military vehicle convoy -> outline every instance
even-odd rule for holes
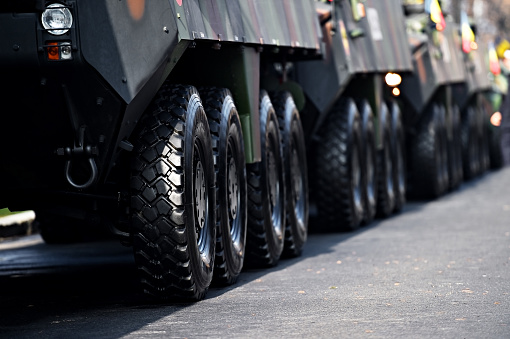
[[[403,76],[400,101],[406,114],[406,125],[410,134],[409,171],[410,193],[415,196],[428,197],[436,197],[451,189],[458,187],[464,178],[469,179],[486,170],[490,165],[489,144],[488,140],[490,112],[486,111],[485,96],[492,88],[486,46],[477,44],[466,14],[462,12],[462,21],[461,25],[445,20],[439,7],[426,13],[406,6],[408,32],[412,50],[414,71]],[[497,155],[499,142],[492,145]],[[429,19],[434,16],[434,20]]]
[[[253,266],[275,266],[282,256],[299,256],[306,241],[310,214],[314,228],[324,230],[351,230],[402,209],[406,200],[408,163],[412,179],[421,176],[426,184],[413,180],[412,190],[436,196],[460,183],[462,165],[481,140],[469,141],[475,124],[459,112],[469,111],[477,95],[476,81],[465,84],[466,63],[457,49],[455,29],[446,30],[438,46],[429,27],[408,36],[402,3],[398,0],[336,0],[328,3],[305,0],[208,1],[204,0],[114,1],[65,0],[61,1],[19,0],[0,3],[0,69],[3,80],[1,96],[16,112],[4,114],[0,132],[0,175],[4,181],[0,195],[0,206],[14,210],[35,209],[43,239],[49,244],[76,241],[106,228],[132,249],[144,292],[159,298],[179,297],[196,301],[204,297],[213,279],[218,284],[234,284],[245,264]],[[471,130],[463,139],[465,157],[458,148],[463,118]],[[433,121],[433,134],[421,132]],[[457,103],[456,91],[469,98]]]

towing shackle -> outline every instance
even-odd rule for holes
[[[98,174],[98,169],[94,157],[98,155],[98,149],[89,145],[85,145],[85,134],[86,126],[84,125],[79,128],[77,137],[72,148],[70,147],[56,149],[59,156],[64,156],[68,159],[65,164],[65,178],[70,185],[77,189],[85,189],[90,187],[97,180]],[[90,174],[88,180],[83,183],[77,183],[71,174],[72,164],[77,158],[86,158],[90,168]]]

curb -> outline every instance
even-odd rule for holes
[[[32,233],[32,223],[35,219],[35,213],[32,211],[27,211],[18,213],[2,217],[0,217],[0,238],[4,238],[16,236],[20,236],[27,235]]]

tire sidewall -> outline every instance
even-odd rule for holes
[[[391,108],[391,125],[393,164],[393,180],[395,199],[395,210],[401,210],[406,201],[406,192],[407,188],[406,181],[406,160],[405,139],[402,122],[402,116],[400,108],[395,101],[391,101],[389,104]]]
[[[233,100],[230,93],[225,97],[222,107],[220,129],[218,172],[217,182],[219,187],[219,201],[221,217],[221,234],[229,236],[223,236],[223,247],[227,258],[226,262],[229,267],[228,271],[235,276],[239,274],[243,266],[246,240],[247,209],[246,198],[247,194],[246,181],[246,172],[244,152],[244,141],[242,137],[242,133],[239,116],[235,109]],[[234,151],[235,161],[238,179],[238,184],[240,192],[240,206],[238,206],[238,210],[241,226],[240,233],[240,248],[236,249],[232,243],[232,239],[230,235],[228,201],[228,156],[229,141],[231,141],[236,149]],[[231,241],[224,241],[227,239]]]
[[[348,156],[348,162],[349,178],[352,178],[356,171],[360,171],[362,168],[362,158],[363,158],[361,138],[361,125],[360,116],[356,106],[353,101],[349,101],[348,106],[349,104],[349,128],[352,132],[348,141],[348,145],[351,145],[350,149],[350,153]],[[355,189],[350,190],[350,198],[353,218],[351,228],[354,229],[360,225],[364,215],[362,197],[363,194],[362,189],[363,188],[362,177],[360,177],[358,191],[359,197],[356,196]],[[354,168],[354,160],[355,152],[358,160],[358,169]]]
[[[362,122],[361,125],[362,162],[363,184],[364,214],[364,222],[369,223],[375,217],[377,205],[377,195],[378,191],[377,186],[377,148],[376,144],[373,113],[370,106],[365,99],[358,104],[358,109],[360,113]],[[372,183],[370,186],[368,175],[369,161],[371,165],[373,173]],[[372,152],[369,154],[369,148]]]
[[[304,135],[298,111],[294,102],[290,94],[286,94],[284,120],[283,153],[285,164],[286,193],[287,201],[286,209],[287,209],[287,217],[292,231],[295,248],[300,250],[307,239],[309,206],[308,199],[308,182],[306,152],[304,141]],[[296,206],[293,195],[293,183],[292,168],[293,168],[292,157],[295,150],[298,158],[301,176],[301,190],[304,195],[298,202],[301,206]],[[298,208],[302,214],[302,218],[298,218],[296,214],[296,208]]]
[[[285,226],[285,193],[284,174],[282,157],[283,153],[277,118],[273,107],[267,93],[261,91],[261,105],[260,109],[261,131],[261,160],[262,196],[268,198],[263,200],[262,205],[264,216],[264,220],[267,239],[268,250],[273,262],[277,262],[283,251]],[[277,198],[278,202],[276,207],[279,209],[276,215],[276,226],[273,223],[270,194],[270,186],[268,154],[271,151],[275,152],[274,157],[276,168],[276,172],[278,183],[277,192]],[[277,234],[275,228],[279,229],[280,235]],[[269,148],[273,146],[271,150]]]
[[[379,155],[380,159],[379,164],[380,171],[379,172],[379,190],[378,209],[379,215],[384,217],[391,214],[395,206],[395,195],[392,171],[394,166],[392,159],[393,159],[391,143],[391,126],[390,113],[385,103],[383,103],[380,112],[380,129],[382,137],[383,147]],[[391,162],[391,170],[388,174],[387,167],[387,162]]]
[[[198,290],[204,290],[208,288],[212,279],[214,259],[215,237],[215,227],[216,221],[215,212],[216,204],[215,200],[214,169],[211,147],[212,143],[206,116],[199,97],[197,93],[192,93],[189,99],[186,120],[186,126],[184,146],[184,174],[185,200],[188,208],[185,208],[185,220],[187,240],[191,264],[191,268]],[[196,219],[195,221],[194,196],[194,180],[193,169],[195,158],[201,155],[195,154],[195,144],[202,148],[203,156],[200,160],[204,169],[205,175],[207,198],[207,216],[206,224],[203,229],[208,229],[208,239],[211,243],[207,256],[208,262],[203,261],[197,244],[198,240],[195,230]]]

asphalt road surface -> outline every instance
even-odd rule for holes
[[[59,246],[45,246],[37,235],[0,243],[0,336],[8,338],[150,338],[154,337],[197,338],[286,338],[303,337],[354,338],[510,338],[510,168],[483,176],[462,186],[460,190],[435,201],[408,203],[403,212],[386,220],[381,220],[354,233],[311,234],[302,257],[284,260],[274,269],[244,271],[236,285],[226,288],[212,288],[205,300],[197,303],[155,303],[139,293],[130,249],[113,242],[105,242]]]

